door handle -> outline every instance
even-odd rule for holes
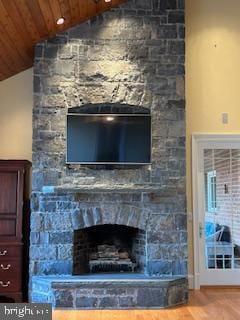
[[[203,234],[203,230],[204,230],[202,222],[199,222],[199,237],[202,238]]]

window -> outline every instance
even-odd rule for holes
[[[207,200],[208,212],[210,212],[215,213],[217,208],[216,199],[216,170],[212,171],[209,171],[207,174],[207,196],[208,202]]]

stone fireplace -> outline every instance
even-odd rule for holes
[[[185,190],[185,111],[184,88],[184,1],[130,0],[122,6],[59,34],[53,38],[38,44],[35,51],[34,76],[33,141],[33,180],[31,226],[30,271],[30,293],[32,302],[52,302],[55,307],[74,308],[156,308],[170,306],[186,302],[187,296],[187,224]],[[87,113],[97,106],[100,113],[113,108],[121,110],[131,107],[132,113],[147,109],[152,118],[152,162],[150,166],[99,166],[67,165],[65,160],[66,150],[66,118],[69,108],[82,107]]]

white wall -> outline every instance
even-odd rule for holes
[[[32,69],[27,69],[29,70],[20,73],[4,81],[0,82],[0,159],[23,159],[32,160],[32,117],[33,95],[33,91],[32,87],[33,83],[33,74]]]
[[[239,16],[240,12],[240,0],[186,0],[186,93],[187,107],[186,112],[187,120],[187,190],[188,212],[192,212],[191,158],[191,135],[196,132],[201,133],[240,133],[240,20]],[[189,268],[191,274],[193,270],[192,221],[190,214],[189,219]],[[221,114],[226,112],[229,114],[229,124],[223,124],[221,120]]]

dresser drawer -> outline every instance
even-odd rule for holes
[[[20,245],[10,245],[1,243],[0,246],[0,264],[1,262],[1,261],[6,260],[9,258],[20,258],[22,254],[22,246]]]
[[[0,294],[4,292],[12,292],[21,291],[22,287],[21,283],[21,279],[19,276],[14,278],[10,278],[2,279],[0,276]]]
[[[4,279],[13,277],[14,276],[17,274],[21,274],[21,270],[22,268],[21,264],[21,260],[8,260],[4,261],[0,261],[0,279]]]

